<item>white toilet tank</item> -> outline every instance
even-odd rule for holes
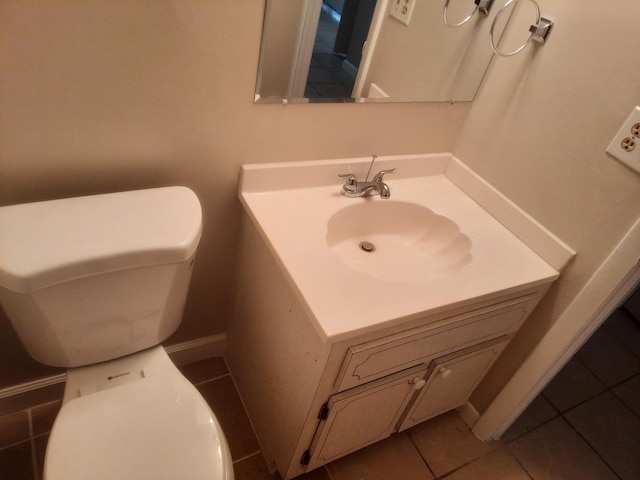
[[[27,350],[33,358],[44,364],[63,367],[75,367],[105,361],[139,351],[160,343],[173,333],[180,323],[190,281],[195,253],[201,235],[202,217],[201,206],[195,193],[186,187],[166,187],[0,207],[0,302]]]

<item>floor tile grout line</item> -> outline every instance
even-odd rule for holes
[[[555,416],[545,420],[529,429],[528,429],[517,436],[508,440],[501,440],[504,446],[509,445],[531,433],[559,418],[562,417],[562,413],[558,412],[552,404],[552,406],[556,411]]]
[[[324,470],[326,474],[329,479],[330,480],[334,480],[329,468],[328,469],[328,464],[324,464],[322,467]]]
[[[616,478],[620,478],[619,476],[612,467],[590,442],[578,431],[565,415],[566,414],[598,396],[608,392],[608,390],[605,390],[574,406],[563,412],[561,412],[549,401],[551,405],[557,412],[556,416],[546,420],[520,435],[504,443],[507,447],[516,441],[521,439],[533,432],[554,421],[560,418],[568,425],[575,434],[587,444],[590,449],[607,467],[615,476]],[[510,453],[514,456],[525,470],[530,477],[531,475],[525,467],[525,466],[521,464],[516,455],[509,449]]]
[[[621,478],[613,468],[600,453],[574,426],[569,420],[569,419],[562,415],[563,420],[579,438],[583,440],[593,453],[595,453],[598,458],[603,462],[610,471],[616,478],[621,479]]]
[[[429,471],[434,478],[434,479],[438,478],[433,470],[426,459],[422,454],[420,450],[417,446],[414,440],[411,435],[407,432],[401,432],[408,437],[411,444],[418,454]]]
[[[630,412],[636,417],[640,418],[640,416],[630,408],[620,396],[618,396],[614,390],[625,383],[637,377],[640,377],[640,372],[634,374],[629,377],[624,379],[613,385],[609,386],[607,385],[593,372],[589,368],[583,361],[576,357],[582,364],[600,383],[605,388],[574,405],[564,410],[560,410],[547,395],[546,396],[543,390],[541,393],[558,414],[561,416],[569,412],[574,409],[579,407],[601,395],[608,392],[612,393],[617,399],[621,401]]]
[[[33,474],[33,478],[36,480],[40,480],[40,475],[38,471],[38,467],[36,458],[36,454],[34,434],[32,407],[27,410],[29,429],[29,435],[30,451],[31,463]]]
[[[232,460],[232,464],[234,465],[251,458],[257,456],[255,455],[259,455],[263,454],[261,450],[258,450],[254,452],[244,456],[238,459],[234,460]]]
[[[616,397],[627,410],[633,414],[636,418],[640,419],[640,414],[635,412],[625,401],[625,400],[616,393],[612,387],[611,389],[607,390]],[[640,373],[631,377],[624,382],[622,382],[615,387],[613,388],[615,388],[623,383],[627,383],[625,382],[628,381],[637,377],[640,378]]]
[[[511,449],[509,446],[511,442],[509,442],[504,445],[504,448],[511,456],[531,480],[535,480],[533,475],[526,467],[517,456]]]
[[[226,377],[231,377],[230,371],[226,373],[209,379],[203,380],[197,383],[192,384],[196,387],[219,380]]]
[[[0,452],[17,446],[31,441],[31,437],[24,439],[7,445],[0,448]]]
[[[240,401],[241,406],[246,416],[250,426],[251,430],[259,448],[258,453],[262,454],[264,459],[264,449],[260,439],[257,434],[253,421],[249,415],[248,415],[246,406],[244,400],[241,395],[235,380],[233,376],[227,366],[227,374],[219,378],[223,378],[228,376],[238,397]],[[272,468],[268,465],[268,469]],[[225,364],[226,366],[226,360],[224,360]]]
[[[501,450],[507,450],[507,454],[513,457],[529,478],[533,478],[531,475],[518,460],[512,452],[508,449],[506,444],[487,452],[449,471],[438,477],[434,475],[434,480],[444,480],[468,466],[491,454]]]
[[[553,401],[542,392],[541,393],[557,413],[558,416],[563,416],[573,410],[582,406],[597,397],[606,393],[610,393],[616,397],[624,406],[628,410],[636,417],[640,419],[640,415],[631,409],[621,397],[613,390],[634,378],[640,377],[640,373],[637,373],[609,387],[601,382],[604,387],[604,390],[598,392],[570,407],[564,410],[561,410],[552,402]]]

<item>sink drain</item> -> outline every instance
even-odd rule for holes
[[[369,253],[374,252],[376,248],[375,245],[369,242],[365,241],[364,241],[359,244],[360,249],[364,251]]]

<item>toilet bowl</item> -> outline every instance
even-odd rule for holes
[[[232,462],[224,433],[210,407],[192,384],[184,378],[160,344],[180,325],[202,227],[202,210],[196,194],[186,187],[167,187],[0,207],[0,302],[27,352],[40,363],[68,368],[63,403],[50,434],[45,457],[44,480],[176,480],[233,480]]]
[[[232,464],[228,446],[217,419],[197,389],[178,370],[160,345],[124,358],[92,366],[69,370],[63,404],[50,434],[45,460],[45,480],[71,479],[122,480],[154,479],[158,480],[193,479],[233,479]]]

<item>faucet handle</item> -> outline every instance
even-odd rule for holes
[[[383,176],[386,174],[392,173],[396,173],[397,172],[397,168],[391,168],[393,169],[382,170],[377,173],[373,179],[373,183],[374,182],[378,183],[383,181]]]
[[[355,174],[351,173],[348,173],[344,174],[339,174],[339,177],[347,179],[344,185],[353,186],[357,185],[357,177]]]

